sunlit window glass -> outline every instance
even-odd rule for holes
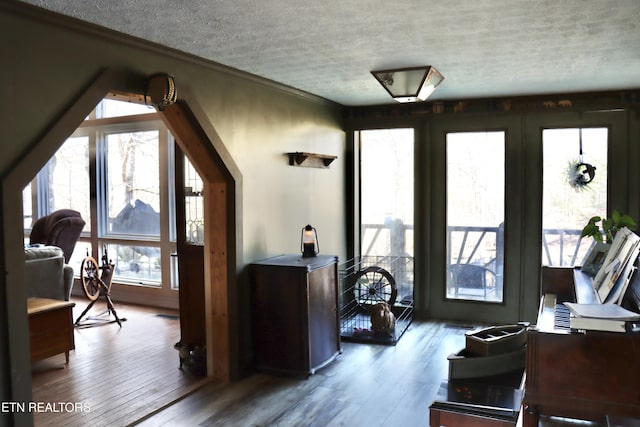
[[[501,302],[503,297],[504,238],[505,192],[505,132],[475,132],[449,133],[446,138],[447,158],[447,264],[446,297],[452,299],[466,299],[496,302]]]
[[[543,129],[543,209],[542,264],[548,266],[571,266],[580,265],[593,243],[592,239],[582,239],[580,236],[582,228],[592,216],[606,216],[607,208],[607,154],[608,128],[566,128],[564,129]],[[583,186],[578,183],[573,172],[578,163],[586,163],[595,167],[595,175],[592,181]]]
[[[109,99],[104,99],[96,108],[96,114],[97,118],[108,118],[132,115],[146,114],[155,112],[155,109],[151,106],[127,102],[125,102]]]
[[[361,206],[362,256],[413,256],[414,192],[414,129],[384,129],[378,130],[361,131],[361,162]]]
[[[78,211],[86,222],[83,231],[90,231],[90,201],[89,154],[89,138],[85,136],[68,138],[49,161],[44,169],[45,173],[39,175],[40,190],[45,192],[46,196],[47,212],[53,212],[60,209],[70,209]]]
[[[160,232],[159,201],[159,164],[158,131],[135,132],[111,134],[107,135],[108,163],[107,169],[108,185],[108,210],[110,226],[109,232],[119,234],[133,234],[153,236],[159,236]]]

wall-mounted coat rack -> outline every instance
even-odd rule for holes
[[[328,168],[331,163],[337,158],[337,156],[303,152],[292,152],[287,154],[289,158],[289,165],[301,167]]]

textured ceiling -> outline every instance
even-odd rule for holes
[[[370,74],[371,70],[433,64],[445,77],[445,81],[428,100],[557,93],[640,88],[640,0],[396,0],[388,3],[378,0],[68,0],[25,0],[31,4],[154,42],[256,75],[350,106],[390,103],[389,96]]]

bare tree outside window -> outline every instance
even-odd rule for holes
[[[466,132],[448,133],[446,138],[447,162],[447,263],[446,294],[448,299],[462,299],[501,302],[503,297],[504,235],[505,201],[505,131],[494,131],[492,132]]]
[[[40,175],[41,184],[45,186],[47,212],[52,212],[61,209],[72,209],[79,212],[85,221],[84,231],[90,231],[90,206],[89,197],[90,193],[89,166],[89,141],[86,136],[70,137],[49,161]]]
[[[108,176],[109,216],[111,224],[111,232],[159,236],[160,231],[159,226],[159,180],[158,135],[157,131],[139,132],[111,134],[107,136],[108,162]]]
[[[385,129],[361,131],[361,162],[361,198],[362,256],[413,256],[414,192],[414,129]]]

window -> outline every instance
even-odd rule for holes
[[[185,242],[189,245],[204,246],[204,205],[203,194],[204,184],[200,176],[188,158],[184,155],[184,172],[185,194]]]
[[[159,139],[158,130],[150,131],[115,133],[105,135],[104,140],[105,145],[104,150],[105,155],[104,170],[100,177],[106,177],[106,194],[105,201],[108,217],[106,235],[138,235],[152,237],[160,237],[159,210],[160,206],[159,147]]]
[[[360,174],[361,198],[362,256],[376,256],[413,257],[414,179],[414,129],[385,129],[362,131],[360,152],[361,160]]]
[[[30,229],[33,222],[33,209],[32,190],[32,186],[30,182],[23,190],[23,226],[25,230]],[[25,232],[25,244],[27,244],[29,240],[27,235]]]
[[[173,170],[173,138],[152,108],[133,103],[104,99],[70,138],[69,138],[24,191],[25,235],[28,236],[32,221],[59,209],[68,208],[79,211],[87,224],[70,262],[78,274],[81,260],[90,252],[99,260],[104,248],[116,266],[113,282],[159,289],[176,287],[175,263],[169,257],[175,250],[175,228],[174,207]]]
[[[86,220],[90,215],[89,139],[87,136],[72,136],[63,144],[37,176],[36,180],[38,212],[42,212],[41,216],[59,209],[72,209],[80,212],[86,223],[84,231],[90,231],[90,222]],[[26,203],[27,196],[23,199]]]
[[[543,129],[543,211],[542,264],[548,266],[572,266],[581,264],[592,243],[592,239],[580,239],[581,230],[592,216],[606,216],[607,198],[607,162],[608,128],[564,128],[564,129]],[[580,162],[581,155],[583,163],[588,163],[596,167],[595,177],[586,187],[580,188],[569,184],[569,170],[576,162]]]
[[[498,302],[502,302],[503,293],[502,282],[504,259],[503,247],[505,204],[505,131],[471,132],[450,133],[446,134],[447,166],[447,263],[446,298],[451,299],[465,299]]]
[[[394,129],[368,130],[360,132],[360,156],[361,250],[359,260],[360,268],[368,265],[381,268],[394,279],[398,298],[401,304],[406,304],[413,300],[414,210],[414,129]],[[384,287],[381,277],[385,277],[379,270],[363,276],[362,286],[368,294],[367,298],[370,302],[371,291],[382,291],[379,297],[389,302],[393,292],[390,287]]]

